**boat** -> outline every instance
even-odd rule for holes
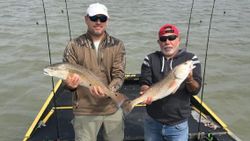
[[[70,91],[65,88],[61,79],[56,84],[51,92],[32,123],[28,129],[22,141],[62,141],[74,141],[74,131],[72,126],[71,121],[73,117],[72,108],[72,95]],[[189,119],[189,141],[241,141],[216,114],[212,111],[210,107],[205,104],[198,96],[193,96],[191,99],[191,104],[192,108],[191,115]],[[145,105],[139,103],[133,110],[130,114],[125,117],[125,141],[143,141],[143,119],[147,114],[145,109]],[[138,74],[126,74],[126,76],[123,87],[121,88],[120,92],[126,95],[131,99],[136,98],[139,92],[139,83],[138,83],[140,75]],[[101,132],[98,135],[98,141],[102,141],[103,140]]]

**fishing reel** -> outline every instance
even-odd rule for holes
[[[215,136],[211,133],[200,132],[194,136],[191,137],[191,140],[200,141],[219,141],[214,137]]]

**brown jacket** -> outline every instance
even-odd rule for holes
[[[100,42],[98,50],[98,55],[95,49],[93,42],[88,33],[86,33],[71,41],[69,43],[64,52],[64,56],[63,61],[82,65],[90,70],[103,81],[103,83],[107,85],[107,87],[112,88],[112,87],[117,91],[121,87],[124,80],[125,74],[125,48],[123,42],[111,36],[106,33],[105,38]],[[73,99],[73,110],[74,114],[79,115],[106,115],[114,113],[117,109],[113,101],[109,97],[105,97],[101,98],[92,96],[87,88],[82,87],[78,87],[74,94]]]

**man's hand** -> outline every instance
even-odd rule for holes
[[[189,92],[193,92],[198,89],[200,85],[199,84],[193,77],[193,72],[191,71],[188,76],[186,80],[186,87]]]
[[[140,95],[143,95],[149,88],[149,86],[147,85],[142,85],[140,89]],[[146,105],[150,105],[151,104],[153,99],[151,98],[153,97],[147,97],[147,99],[142,103],[148,104]]]
[[[91,86],[89,89],[91,93],[93,96],[102,97],[106,96],[106,94],[104,92],[103,88],[99,86]]]
[[[67,86],[71,89],[75,89],[79,86],[80,82],[80,76],[77,74],[72,74],[74,75],[69,75],[64,82],[65,82]]]
[[[140,95],[143,95],[145,93],[148,88],[149,90],[149,86],[147,85],[142,85],[140,88]]]
[[[194,80],[193,75],[193,71],[190,71],[190,72],[187,77],[187,82],[190,82]]]

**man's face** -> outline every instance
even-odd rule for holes
[[[99,36],[103,35],[106,29],[108,21],[108,17],[104,15],[99,14],[101,15],[90,16],[92,17],[88,16],[85,16],[85,23],[86,23],[88,27],[88,31],[94,36]]]
[[[158,42],[160,46],[161,50],[161,51],[164,55],[166,57],[171,58],[173,57],[177,54],[179,45],[180,45],[180,37],[175,35],[176,34],[171,33],[167,33],[165,34],[160,37],[159,38]]]

